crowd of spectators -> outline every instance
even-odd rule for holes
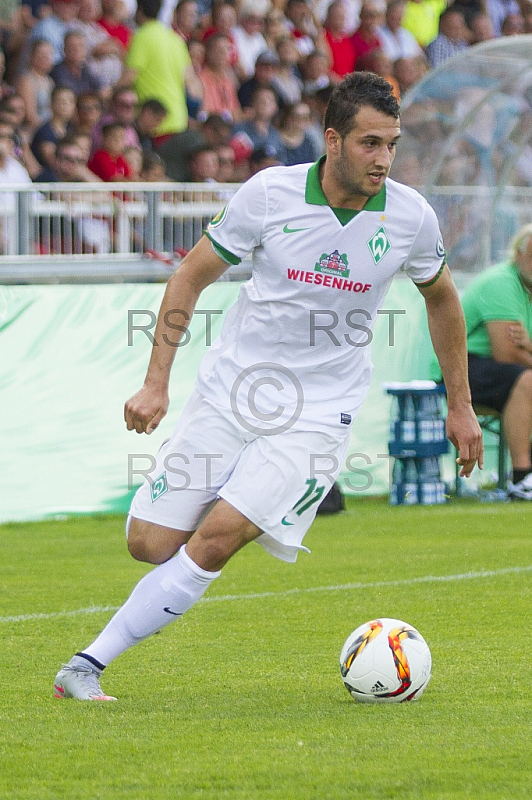
[[[211,182],[240,182],[266,165],[313,162],[323,151],[322,119],[332,87],[350,71],[367,68],[389,80],[398,99],[431,69],[454,55],[490,38],[532,32],[532,0],[387,0],[211,0],[122,0],[11,0],[0,0],[0,182],[57,181],[94,182],[156,180]]]

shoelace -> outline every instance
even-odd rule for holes
[[[99,676],[92,670],[88,667],[78,666],[73,666],[66,664],[63,669],[76,673],[85,686],[92,695],[100,697],[104,695],[99,683]]]

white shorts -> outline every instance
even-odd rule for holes
[[[264,532],[255,540],[273,555],[286,561],[295,561],[299,550],[309,551],[301,543],[315,516],[319,504],[329,490],[339,471],[349,443],[349,435],[340,438],[327,433],[290,430],[273,435],[260,435],[245,430],[232,417],[224,415],[196,392],[190,399],[170,439],[163,444],[157,455],[156,463],[133,498],[129,516],[178,530],[194,532],[217,498],[223,498]]]

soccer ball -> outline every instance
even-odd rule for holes
[[[382,618],[367,622],[359,627],[347,638],[340,655],[340,669],[344,684],[351,695],[356,701],[366,703],[394,703],[418,699],[426,689],[431,676],[432,659],[430,649],[421,634],[412,626],[400,620],[389,618]]]

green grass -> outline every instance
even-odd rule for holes
[[[0,527],[0,661],[2,673],[0,716],[0,798],[18,800],[181,800],[333,800],[337,798],[441,800],[459,798],[510,800],[532,797],[531,570],[442,581],[410,582],[426,576],[453,576],[532,565],[531,509],[524,504],[454,503],[444,507],[391,508],[383,501],[349,500],[345,514],[318,519],[305,539],[313,555],[301,555],[296,565],[282,564],[253,544],[235,556],[204,600],[173,625],[117,659],[104,675],[103,688],[119,697],[119,703],[95,704],[53,700],[51,682],[61,663],[92,640],[110,616],[110,612],[55,615],[95,606],[119,606],[146,569],[126,554],[121,517],[80,518]],[[339,651],[350,630],[374,616],[397,616],[421,629],[433,653],[433,678],[422,700],[408,704],[363,707],[353,702],[341,683],[338,665]],[[54,616],[12,621],[5,618],[38,614]],[[341,588],[352,582],[366,587]]]

